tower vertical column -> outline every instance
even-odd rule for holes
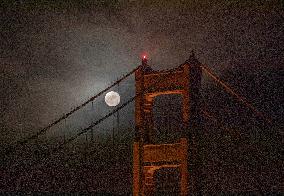
[[[189,103],[189,109],[190,117],[189,119],[190,129],[188,133],[190,149],[189,147],[188,152],[188,170],[190,173],[190,184],[189,188],[190,188],[189,192],[192,194],[199,194],[201,190],[200,183],[201,185],[201,180],[200,176],[201,170],[200,171],[201,166],[200,153],[200,140],[199,136],[200,134],[199,105],[199,101],[200,97],[199,92],[201,84],[202,70],[200,66],[201,64],[195,57],[193,51],[191,55],[186,62],[188,65],[188,73],[189,79],[188,83],[189,95],[190,98]]]
[[[142,138],[140,138],[143,127],[143,116],[144,116],[142,107],[143,105],[143,96],[142,92],[144,91],[144,87],[143,82],[144,84],[143,70],[141,66],[140,66],[138,70],[135,73],[135,87],[136,91],[135,108],[135,125],[136,131],[135,129],[136,135],[136,140]]]
[[[144,126],[143,120],[144,121],[143,100],[144,82],[144,77],[143,68],[141,65],[138,70],[135,73],[135,80],[136,96],[137,96],[135,100],[135,135],[133,147],[133,195],[135,196],[139,196],[141,195],[142,175],[142,160],[141,162],[142,156],[141,147],[143,144]]]
[[[184,135],[187,137],[188,137],[189,120],[191,115],[190,112],[190,98],[189,85],[189,66],[188,64],[184,64],[183,67],[183,82],[184,87],[182,97],[183,95],[183,101],[182,105],[183,109],[183,117],[184,131],[188,132]]]
[[[140,189],[140,161],[139,144],[140,146],[139,141],[135,141],[133,145],[133,195],[135,196],[139,196]]]
[[[154,127],[153,122],[153,108],[152,110],[153,104],[153,98],[149,97],[151,96],[144,95],[144,105],[143,109],[145,116],[144,115],[145,123],[145,142],[146,144],[153,143],[153,131]]]
[[[188,143],[186,138],[181,138],[180,142],[182,147],[182,153],[181,151],[182,156],[181,167],[180,165],[181,179],[181,196],[187,196],[188,194],[188,167],[187,163],[188,155]]]

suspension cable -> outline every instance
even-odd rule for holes
[[[7,150],[6,151],[6,155],[10,154],[13,150],[14,149],[27,143],[31,140],[38,138],[38,136],[42,135],[43,134],[52,127],[54,126],[63,120],[67,119],[68,117],[85,106],[89,103],[94,101],[97,98],[103,94],[116,85],[120,83],[125,79],[134,73],[140,66],[140,65],[113,83],[103,90],[86,101],[82,104],[78,106],[69,112],[65,114],[45,127],[41,129],[41,130],[29,137],[25,138],[26,139],[16,141],[16,144],[12,147],[11,147]]]
[[[237,130],[234,130],[230,128],[229,128],[225,125],[223,124],[226,124],[211,113],[207,111],[201,110],[201,113],[204,114],[202,115],[211,119],[219,125],[219,127],[220,127],[224,130],[228,132],[234,132]]]
[[[258,110],[250,103],[249,103],[245,97],[241,96],[234,91],[230,86],[223,81],[211,71],[209,67],[205,65],[201,65],[201,67],[212,79],[218,83],[228,92],[234,96],[242,103],[247,107],[252,110],[255,114],[263,119],[270,124],[272,124],[272,120]]]

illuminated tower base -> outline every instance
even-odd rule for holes
[[[186,138],[182,138],[179,143],[170,144],[154,145],[153,144],[143,145],[143,148],[141,149],[142,153],[139,153],[140,149],[140,142],[134,142],[133,151],[134,155],[133,172],[133,183],[134,181],[133,195],[137,196],[140,195],[153,195],[155,192],[155,184],[154,173],[158,170],[164,168],[178,168],[181,174],[180,183],[180,192],[182,196],[188,195],[188,167],[187,162],[188,154],[187,156],[188,144]]]

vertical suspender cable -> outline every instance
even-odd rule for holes
[[[119,113],[119,109],[117,112],[117,120],[116,118],[117,122],[117,134],[119,138],[119,119],[120,121],[119,117],[120,119]],[[117,84],[117,90],[119,94],[119,89],[120,91],[119,86],[120,83]]]
[[[92,127],[90,133],[91,131],[91,142],[93,146],[94,140],[93,129]],[[92,112],[94,110],[94,106],[93,101],[91,102],[92,106]]]
[[[66,123],[66,119],[64,119],[64,127],[65,129],[63,131],[64,143],[66,139],[66,130],[69,131],[65,128],[67,127]]]
[[[113,114],[112,125],[112,138],[113,148],[114,146],[114,138],[115,124],[115,117]]]
[[[91,128],[91,140],[92,144],[94,141],[94,137],[93,128]]]

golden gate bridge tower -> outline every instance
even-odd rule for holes
[[[196,175],[198,154],[197,152],[199,115],[199,91],[201,83],[202,68],[200,63],[195,57],[193,52],[190,57],[185,63],[174,69],[163,71],[154,71],[147,63],[145,55],[142,60],[142,64],[135,72],[135,86],[136,90],[135,109],[135,130],[136,134],[133,146],[133,196],[148,195],[154,195],[157,191],[157,174],[160,170],[169,171],[166,169],[173,169],[177,172],[179,176],[177,185],[178,189],[178,195],[188,195],[195,191],[197,184],[197,179]],[[181,137],[174,142],[170,143],[156,144],[153,138],[154,132],[153,111],[155,97],[173,94],[181,95],[182,99],[182,132]],[[158,80],[164,78],[160,81]]]

